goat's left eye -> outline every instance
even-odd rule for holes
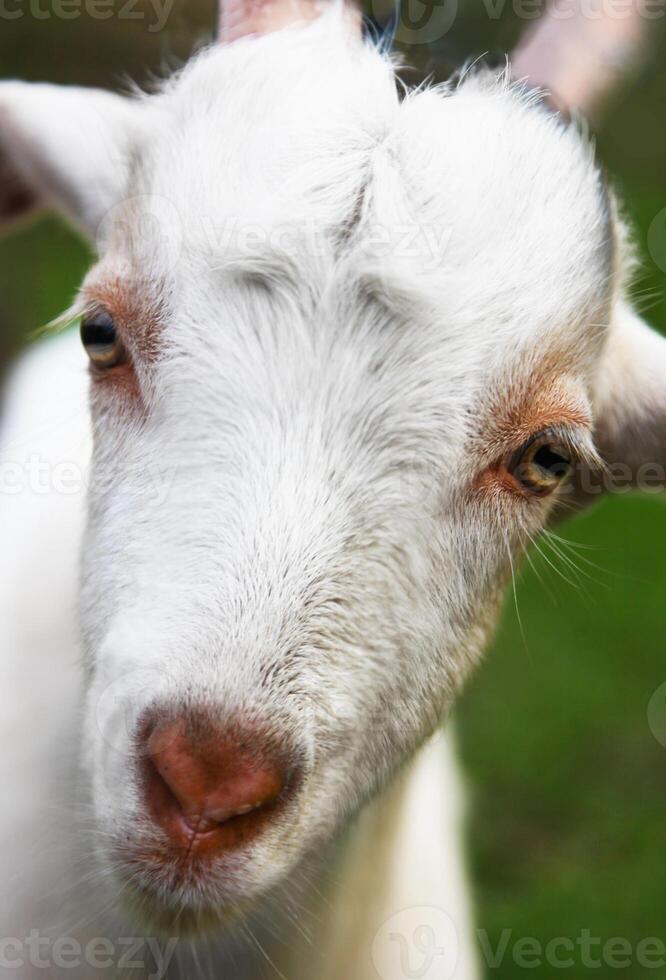
[[[553,492],[571,472],[573,464],[572,455],[568,447],[552,433],[544,432],[534,437],[512,456],[507,466],[509,472],[523,488],[536,495],[545,496]]]
[[[125,349],[112,317],[106,311],[84,318],[81,324],[81,339],[92,364],[100,370],[105,370],[116,366],[124,361],[126,354]]]

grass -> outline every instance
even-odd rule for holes
[[[470,841],[481,926],[497,941],[506,927],[518,936],[534,936],[545,942],[558,936],[577,938],[585,927],[601,938],[625,937],[634,945],[647,936],[661,936],[666,942],[666,865],[662,860],[666,806],[666,751],[653,735],[647,721],[648,702],[665,678],[663,599],[666,594],[666,561],[660,544],[666,536],[666,507],[654,500],[614,498],[567,527],[563,534],[587,547],[581,554],[604,570],[580,566],[594,577],[576,589],[565,582],[537,555],[517,588],[524,639],[510,602],[486,663],[460,703],[458,714],[463,754],[472,795]],[[595,970],[598,977],[655,977],[655,970],[632,967]],[[516,964],[508,962],[488,975],[515,980]],[[581,963],[557,971],[558,976],[580,977]]]

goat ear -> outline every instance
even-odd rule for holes
[[[600,366],[595,395],[596,440],[600,453],[609,465],[609,478],[612,485],[649,489],[666,488],[666,340],[648,326],[623,302],[618,308]]]
[[[40,208],[54,208],[81,230],[86,237],[93,239],[103,215],[122,198],[129,170],[131,149],[136,134],[140,103],[100,90],[6,81],[0,83],[0,229]]]

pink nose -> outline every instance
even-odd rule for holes
[[[202,714],[145,725],[144,791],[147,807],[155,823],[161,827],[172,843],[192,853],[229,850],[248,842],[256,835],[281,798],[288,781],[286,766],[256,733],[219,730]]]

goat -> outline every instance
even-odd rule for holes
[[[457,693],[484,652],[511,572],[527,541],[571,503],[592,500],[606,463],[626,462],[637,485],[643,463],[666,464],[666,343],[632,312],[626,292],[634,260],[617,206],[584,135],[503,73],[469,72],[458,84],[401,92],[390,59],[361,37],[352,11],[337,4],[323,11],[302,3],[294,25],[278,4],[226,16],[223,43],[206,49],[155,94],[140,97],[11,81],[0,83],[0,213],[7,224],[41,205],[56,208],[96,245],[99,257],[65,319],[80,321],[80,337],[68,330],[29,352],[10,382],[2,438],[2,754],[0,967],[7,976],[81,976],[163,976],[351,980],[478,977],[459,835],[463,800],[449,735],[439,733]]]

